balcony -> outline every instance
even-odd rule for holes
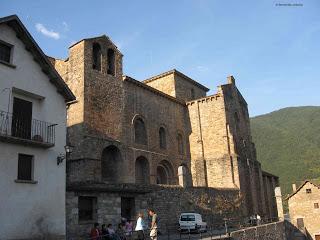
[[[0,110],[0,141],[33,146],[36,147],[49,148],[55,146],[55,126],[58,124],[54,124],[22,116],[16,116],[9,113]]]

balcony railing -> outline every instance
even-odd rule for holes
[[[55,126],[58,124],[54,124],[34,119],[31,119],[25,116],[18,115],[16,116],[12,114],[0,110],[0,140],[4,141],[16,142],[26,144],[38,145],[44,147],[50,147],[54,146],[55,142]]]

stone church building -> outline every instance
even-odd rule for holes
[[[206,96],[209,89],[177,70],[172,70],[142,81],[123,75],[122,64],[122,54],[107,36],[103,36],[81,40],[69,47],[69,57],[64,60],[48,57],[78,100],[68,108],[68,144],[76,147],[67,161],[67,191],[66,195],[67,229],[69,236],[85,235],[93,222],[117,224],[122,216],[133,220],[138,212],[145,212],[148,207],[154,208],[160,217],[160,226],[177,224],[180,212],[193,210],[203,213],[209,223],[228,214],[217,208],[216,196],[225,196],[229,199],[239,199],[240,205],[230,216],[247,217],[255,213],[267,218],[277,217],[277,211],[274,190],[278,184],[278,177],[262,171],[261,164],[257,161],[255,147],[251,137],[247,103],[237,88],[233,76],[228,77],[225,85],[219,86],[216,95]]]

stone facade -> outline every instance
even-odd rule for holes
[[[118,222],[121,216],[133,218],[136,213],[151,206],[155,208],[166,224],[177,222],[178,214],[187,209],[178,204],[185,191],[199,191],[193,196],[199,200],[190,201],[192,208],[205,214],[208,209],[219,209],[214,204],[217,191],[224,192],[227,199],[241,199],[238,209],[233,211],[234,215],[246,217],[256,213],[264,217],[278,216],[275,206],[274,189],[278,183],[278,178],[261,170],[261,164],[257,161],[254,145],[251,138],[247,104],[237,88],[233,77],[228,77],[228,83],[219,87],[217,94],[210,96],[205,95],[209,89],[176,70],[169,71],[141,82],[127,76],[122,76],[122,55],[107,36],[81,40],[69,48],[69,58],[65,60],[50,59],[77,97],[77,102],[68,108],[68,143],[76,147],[68,160],[67,169],[67,183],[69,187],[67,193],[67,226],[69,234],[84,233],[93,221],[106,222]],[[92,210],[91,221],[87,222],[80,221],[81,202],[90,202]],[[170,191],[159,188],[157,184],[163,186],[173,185]],[[169,210],[173,215],[165,215]],[[127,204],[132,210],[127,210]]]
[[[320,217],[319,219],[320,211],[320,187],[311,181],[305,181],[296,191],[294,183],[294,192],[288,197],[288,201],[289,211],[291,223],[303,232],[310,238],[314,240],[320,238]]]
[[[293,239],[289,237],[289,234],[287,237],[287,229],[286,225],[283,221],[281,222],[277,222],[258,226],[254,227],[247,228],[237,231],[231,232],[230,236],[232,240],[270,240],[268,239],[277,240],[289,240]]]

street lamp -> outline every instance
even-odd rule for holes
[[[65,153],[66,154],[59,154],[59,156],[57,158],[57,165],[60,165],[63,161],[64,159],[68,160],[67,159],[72,152],[73,152],[74,146],[70,145],[66,145],[65,147],[64,145]]]

